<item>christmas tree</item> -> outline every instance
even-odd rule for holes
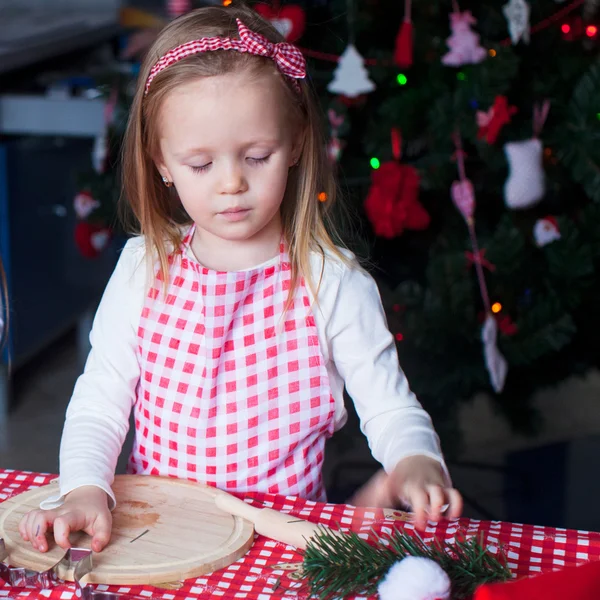
[[[360,256],[368,258],[381,290],[402,365],[416,394],[433,416],[448,452],[453,449],[460,403],[483,390],[517,430],[531,430],[538,421],[531,407],[531,393],[598,365],[600,357],[598,305],[600,284],[597,274],[600,256],[600,66],[597,56],[600,20],[597,0],[425,0],[418,2],[387,0],[293,0],[283,3],[256,3],[255,7],[306,53],[313,83],[322,100],[325,125],[329,127],[329,156],[337,168],[344,200],[342,213],[355,212],[362,229],[350,245]],[[107,98],[117,89],[119,101],[104,141],[103,165],[81,179],[83,186],[99,204],[88,204],[85,222],[109,222],[119,191],[116,173],[119,146],[136,68],[104,86]],[[193,7],[215,3],[197,0]]]
[[[364,220],[362,243],[356,249],[373,263],[403,367],[415,392],[431,413],[447,444],[454,440],[458,405],[478,392],[485,391],[517,430],[532,430],[538,422],[531,403],[532,392],[598,365],[600,357],[599,324],[595,309],[599,299],[600,215],[600,80],[597,2],[544,0],[428,1],[410,3],[393,0],[335,0],[313,7],[308,23],[321,23],[309,29],[300,43],[309,49],[314,77],[330,117],[331,144],[345,195]],[[358,50],[377,89],[361,95],[334,95],[326,89],[336,66],[331,57],[341,55],[350,42]]]

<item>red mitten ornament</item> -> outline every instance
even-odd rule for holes
[[[479,128],[477,136],[480,139],[485,139],[488,144],[494,144],[498,137],[503,126],[511,121],[511,118],[517,111],[516,107],[509,105],[506,97],[498,95],[495,99],[493,106],[487,112],[479,111],[476,116]]]
[[[600,596],[600,562],[596,561],[575,567],[568,567],[559,571],[554,571],[533,577],[525,578],[516,581],[498,584],[486,584],[480,587],[476,592],[473,600],[593,600],[597,600]]]
[[[75,228],[74,235],[76,245],[82,255],[86,258],[96,258],[108,245],[112,238],[112,230],[104,226],[85,222],[79,222]]]
[[[394,160],[382,164],[380,168],[373,171],[371,186],[365,202],[365,210],[377,236],[392,238],[402,234],[405,229],[418,230],[425,230],[430,225],[430,217],[418,200],[419,186],[420,179],[417,170],[413,167]]]

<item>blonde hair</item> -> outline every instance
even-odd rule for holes
[[[336,246],[329,232],[335,233],[330,217],[330,212],[336,197],[336,186],[326,153],[321,128],[321,118],[314,95],[306,80],[299,80],[300,94],[291,84],[288,78],[279,72],[271,59],[228,50],[209,51],[185,58],[158,73],[145,96],[145,84],[152,67],[166,52],[184,43],[204,37],[218,37],[238,38],[236,19],[274,43],[285,41],[274,27],[246,6],[214,7],[197,9],[175,20],[163,29],[148,53],[142,66],[125,136],[123,160],[123,181],[124,199],[134,217],[134,232],[145,236],[147,252],[158,256],[160,278],[167,284],[169,273],[169,255],[181,249],[183,225],[191,223],[176,195],[163,184],[154,161],[159,154],[159,111],[166,96],[180,85],[199,78],[248,71],[253,74],[275,72],[283,87],[289,115],[303,140],[302,151],[297,166],[291,168],[281,208],[283,232],[291,262],[292,283],[289,296],[290,302],[301,278],[305,280],[316,297],[319,284],[312,280],[310,266],[310,253],[317,250],[323,257],[327,251],[346,263],[346,258]],[[326,194],[327,202],[318,201],[319,194]]]

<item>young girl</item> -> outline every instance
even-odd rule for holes
[[[124,151],[124,193],[139,224],[140,236],[128,242],[104,294],[91,335],[93,348],[68,408],[60,452],[60,494],[23,518],[20,534],[42,552],[48,550],[47,531],[52,526],[56,542],[67,549],[69,532],[82,529],[93,536],[92,548],[98,552],[108,543],[115,497],[110,487],[133,407],[136,437],[128,465],[131,473],[177,477],[202,482],[232,492],[258,491],[326,500],[321,473],[326,439],[345,423],[344,385],[354,401],[373,454],[388,475],[378,477],[373,502],[410,504],[421,528],[427,517],[438,521],[445,503],[450,517],[460,516],[461,498],[451,485],[431,421],[411,392],[400,367],[374,281],[358,265],[351,254],[334,246],[325,224],[327,208],[334,198],[334,186],[319,131],[319,116],[307,83],[303,55],[250,9],[211,7],[189,13],[166,26],[146,57],[130,117]],[[320,192],[327,193],[327,203],[318,202]]]

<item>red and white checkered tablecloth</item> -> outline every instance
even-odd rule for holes
[[[217,597],[262,600],[274,597],[308,598],[306,588],[296,579],[302,557],[294,548],[257,536],[254,544],[245,557],[226,568],[204,577],[186,581],[169,589],[146,586],[98,586],[98,589],[158,600],[195,600],[199,598]],[[428,528],[425,540],[442,539],[452,542],[457,534],[461,536],[483,535],[484,543],[492,549],[501,544],[508,556],[510,568],[516,576],[529,575],[600,559],[600,533],[506,523],[462,519],[454,522],[445,522]],[[307,520],[354,531],[365,538],[372,530],[379,534],[389,533],[398,528],[411,529],[412,525],[407,523],[400,512],[311,502],[295,498],[261,494],[249,494],[253,504],[273,508]],[[56,475],[0,470],[0,502],[12,496],[49,483]],[[33,599],[70,600],[75,597],[73,584],[67,584],[48,590],[29,588],[11,588],[0,580],[0,599]]]

